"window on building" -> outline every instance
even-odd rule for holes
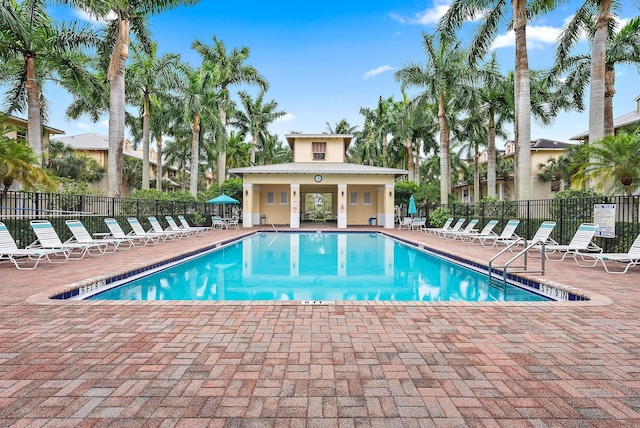
[[[350,192],[350,204],[353,205],[357,205],[358,201],[357,194],[357,192]]]
[[[17,139],[20,141],[26,141],[27,139],[27,130],[28,129],[19,127],[18,129],[17,127]]]
[[[364,192],[363,195],[363,205],[371,205],[371,196],[370,192]]]
[[[280,195],[280,205],[286,205],[288,202],[288,192],[281,192]]]
[[[312,144],[313,158],[315,160],[325,160],[326,148],[326,142],[313,142]]]
[[[267,205],[274,205],[275,203],[275,199],[274,192],[267,192]]]

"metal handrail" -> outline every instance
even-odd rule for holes
[[[277,229],[268,216],[265,216],[265,219],[270,223],[276,234],[278,233],[278,230]]]
[[[545,254],[546,244],[542,241],[533,241],[529,243],[525,238],[519,238],[508,245],[502,250],[491,258],[488,265],[488,274],[490,279],[492,278],[493,262],[508,250],[514,252],[510,250],[516,245],[523,242],[525,248],[511,258],[501,266],[495,266],[495,268],[501,268],[502,272],[503,280],[506,284],[508,267],[521,268],[510,272],[525,272],[540,273],[544,276],[545,268]],[[528,266],[528,251],[536,245],[541,245],[541,251],[542,255],[541,260],[541,266],[540,270],[530,270]],[[523,255],[524,255],[524,263],[521,265],[510,265]]]

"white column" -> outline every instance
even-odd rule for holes
[[[392,229],[395,227],[394,218],[394,184],[385,184],[384,197],[384,214],[383,224],[385,229]]]
[[[347,229],[347,194],[347,184],[338,184],[337,189],[338,187],[337,196],[338,201],[337,205],[338,209],[337,220],[337,227],[340,229]]]
[[[243,184],[243,204],[242,217],[243,228],[253,227],[254,224],[252,215],[254,210],[253,205],[253,184]]]
[[[300,183],[292,183],[290,186],[290,198],[291,202],[290,209],[290,228],[295,228],[296,229],[300,227]]]

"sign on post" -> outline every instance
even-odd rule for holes
[[[616,204],[596,204],[594,207],[594,222],[599,226],[595,236],[609,238],[615,237],[615,216]]]

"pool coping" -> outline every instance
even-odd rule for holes
[[[264,300],[169,300],[165,301],[149,300],[91,300],[70,298],[79,294],[81,289],[87,292],[159,267],[172,264],[224,246],[259,233],[269,233],[269,230],[252,230],[228,239],[221,240],[194,250],[186,251],[137,269],[124,271],[123,273],[96,276],[77,281],[29,296],[25,301],[32,304],[75,304],[92,305],[96,304],[119,305],[144,304],[161,305],[171,304],[188,305],[293,305],[310,304],[305,301],[294,300],[288,301]],[[484,305],[496,306],[515,306],[546,305],[611,305],[612,300],[604,296],[551,280],[531,279],[521,274],[508,274],[508,279],[521,285],[523,289],[545,296],[545,294],[539,291],[541,286],[567,293],[576,298],[567,300],[551,300],[537,302],[527,301],[503,301],[481,302],[447,301],[354,301],[348,300],[311,302],[316,305],[339,305],[343,304],[360,305],[423,305],[427,304],[438,305],[476,306]],[[423,251],[431,252],[453,263],[478,271],[488,271],[487,265],[441,251],[430,246],[395,235],[382,230],[369,231],[320,230],[316,231],[302,230],[279,230],[278,233],[322,233],[379,234],[411,246]],[[495,273],[501,275],[502,271],[494,269]]]

